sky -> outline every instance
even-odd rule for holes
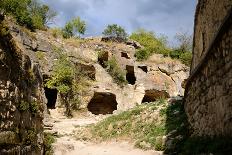
[[[139,28],[143,28],[150,31],[154,31],[157,35],[163,34],[167,36],[171,42],[177,32],[187,32],[191,35],[193,33],[194,15],[197,0],[43,0],[47,4],[58,13],[58,15],[55,20],[55,26],[63,27],[65,23],[74,17],[79,16],[86,21],[87,27],[86,36],[96,36],[101,35],[105,27],[109,24],[117,24],[123,27],[129,34],[138,29]]]

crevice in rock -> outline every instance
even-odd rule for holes
[[[93,97],[89,103],[87,107],[90,112],[96,115],[102,114],[104,115],[108,114],[112,114],[114,110],[117,110],[117,104],[118,104],[116,100],[116,95],[111,93],[101,92],[95,92]]]
[[[146,65],[141,65],[137,67],[139,68],[145,72],[146,74],[148,71],[148,69]]]
[[[131,59],[129,55],[127,55],[129,54],[125,52],[121,52],[121,57],[123,57],[127,59]]]
[[[171,80],[175,83],[177,82],[172,78],[170,72],[169,74],[166,70],[159,68],[161,67],[158,67],[159,71],[164,74],[171,78]]]
[[[168,93],[167,92],[163,90],[159,91],[160,90],[151,89],[153,90],[145,90],[145,94],[143,98],[142,103],[149,102],[153,102],[157,100],[158,99],[162,98],[166,98],[170,97]]]
[[[134,66],[131,66],[127,65],[126,68],[127,74],[126,75],[126,79],[130,85],[131,84],[134,85],[136,81],[135,73],[134,70]]]

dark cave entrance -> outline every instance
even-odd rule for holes
[[[55,109],[56,102],[57,98],[57,93],[58,93],[57,89],[52,89],[45,87],[44,86],[45,94],[45,95],[47,99],[47,108],[50,109]]]
[[[90,112],[96,115],[103,114],[103,115],[108,114],[112,114],[114,110],[117,110],[117,104],[118,104],[116,100],[116,95],[111,93],[95,92],[93,97],[89,103],[87,107]]]
[[[148,70],[147,66],[143,65],[137,67],[139,68],[145,72],[146,74],[148,71]]]
[[[136,79],[134,71],[134,66],[128,66],[127,64],[126,68],[127,74],[126,75],[126,79],[130,85],[131,84],[134,85],[136,81]]]
[[[106,62],[108,61],[109,57],[109,53],[106,51],[101,51],[100,53],[99,51],[98,57],[98,61],[100,65],[104,68],[106,68],[107,67],[105,63]]]
[[[145,94],[143,98],[142,103],[149,102],[155,102],[157,99],[166,98],[170,97],[168,93],[167,92],[162,90],[163,91],[155,90],[147,90],[146,89]]]
[[[127,55],[129,54],[125,52],[121,52],[121,57],[123,57],[127,59],[130,59],[129,55]]]

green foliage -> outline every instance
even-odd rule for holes
[[[46,24],[56,16],[56,13],[50,9],[47,5],[43,5],[37,0],[2,0],[0,3],[0,8],[4,10],[8,13],[14,16],[19,24],[24,25],[29,28],[33,30],[34,29],[40,29],[44,28],[45,24]]]
[[[29,145],[35,143],[37,139],[37,136],[34,130],[32,129],[28,130],[26,130],[26,135],[23,140],[24,144]]]
[[[63,29],[63,37],[66,38],[70,38],[74,36],[73,31],[73,26],[71,22],[67,22],[64,28]]]
[[[126,73],[121,69],[117,62],[116,58],[114,57],[111,58],[111,59],[106,62],[105,61],[107,68],[107,70],[111,76],[112,76],[116,83],[122,86],[122,85],[127,83],[127,82],[125,78]]]
[[[29,108],[32,113],[32,114],[36,114],[38,112],[39,108],[39,106],[37,102],[35,101],[34,101],[30,103],[30,108]]]
[[[80,68],[70,61],[68,56],[60,49],[57,49],[56,53],[57,51],[58,58],[53,67],[52,74],[52,76],[47,81],[45,85],[49,88],[55,88],[60,92],[62,105],[65,105],[66,109],[66,114],[67,116],[71,116],[71,110],[76,108],[80,103],[79,98],[81,94],[85,92],[89,85],[89,78],[84,73],[80,71]]]
[[[192,58],[192,53],[190,52],[185,52],[180,55],[180,59],[182,62],[183,63],[188,66],[192,65],[191,64]]]
[[[145,49],[141,49],[137,50],[135,55],[138,60],[140,61],[148,59],[148,57],[152,55],[153,53],[157,53],[162,54],[166,56],[169,54],[169,50],[166,46],[166,37],[163,36],[159,38],[156,36],[155,36],[154,32],[150,31],[150,32],[143,29],[139,29],[131,34],[130,39],[134,40],[140,43],[144,48]]]
[[[71,89],[72,83],[74,76],[74,66],[68,59],[67,55],[60,53],[63,51],[59,51],[58,56],[59,54],[58,58],[53,67],[52,73],[52,77],[46,82],[46,86],[49,88],[55,88],[61,93],[68,93]]]
[[[79,18],[81,17],[77,17],[72,20],[73,26],[74,34],[79,33],[79,38],[80,36],[80,35],[84,35],[86,30],[86,25],[85,21],[83,21]]]
[[[161,137],[166,134],[165,121],[165,116],[160,117],[159,120],[154,120],[154,118],[149,117],[151,116],[159,110],[160,106],[155,102],[155,103],[143,105],[138,106],[128,111],[123,112],[117,115],[113,115],[98,123],[94,126],[91,129],[94,137],[98,136],[104,140],[121,137],[125,137],[132,138],[135,142],[136,140],[135,146],[145,149],[154,149],[163,150],[164,148],[162,141],[159,140],[159,137],[163,138]]]
[[[50,133],[44,133],[44,150],[45,148],[44,152],[45,150],[45,155],[53,155],[54,153],[54,151],[52,149],[52,143],[56,142],[55,141],[55,140],[54,136]]]
[[[19,105],[19,110],[21,111],[25,111],[29,109],[30,105],[28,102],[22,100]]]
[[[63,37],[66,38],[74,37],[75,35],[79,34],[79,39],[80,37],[80,35],[84,35],[86,30],[86,25],[85,21],[81,20],[80,17],[77,17],[75,18],[70,21],[68,21],[63,29]]]
[[[187,34],[185,31],[185,33],[183,32],[179,32],[181,33],[177,33],[175,37],[178,43],[178,45],[170,52],[170,56],[171,58],[180,59],[185,65],[189,66],[191,65],[192,55],[191,51],[192,49],[192,36]]]
[[[113,25],[108,25],[102,33],[103,35],[112,37],[119,38],[125,40],[127,39],[127,34],[125,30],[125,29],[120,26],[116,24],[111,24]]]
[[[42,60],[46,59],[45,58],[45,53],[41,51],[37,51],[35,54],[37,59]]]
[[[170,57],[173,58],[181,60],[182,63],[188,66],[192,65],[191,64],[192,57],[192,53],[189,51],[182,51],[177,49],[170,52]]]
[[[146,60],[150,57],[148,56],[151,56],[151,52],[150,54],[149,50],[144,49],[140,49],[136,51],[135,56],[136,57],[138,61]]]

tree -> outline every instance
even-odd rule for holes
[[[102,33],[103,35],[112,37],[119,38],[125,40],[126,40],[128,35],[127,34],[125,30],[125,29],[120,26],[116,24],[111,24],[113,25],[108,25]]]
[[[24,25],[29,28],[33,30],[36,29],[40,29],[44,28],[46,24],[56,16],[56,13],[50,9],[50,7],[46,5],[42,5],[38,0],[4,0],[0,1],[0,8],[4,10],[5,12],[14,16],[19,24],[22,25]]]
[[[73,33],[75,34],[79,33],[79,38],[80,36],[80,35],[84,35],[86,30],[86,25],[85,21],[83,21],[79,18],[81,17],[77,17],[72,20],[73,28]]]
[[[176,34],[175,39],[176,39],[178,43],[176,47],[174,47],[174,49],[170,52],[170,56],[173,58],[180,59],[185,65],[189,66],[191,65],[192,55],[192,35],[190,35],[186,32],[180,32]]]
[[[77,108],[79,105],[79,99],[80,95],[84,93],[86,91],[90,84],[88,76],[83,72],[82,73],[80,67],[76,66],[75,63],[70,60],[67,54],[66,55],[62,49],[56,49],[56,52],[58,56],[53,68],[51,77],[45,83],[46,87],[51,88],[55,88],[59,91],[61,99],[61,103],[65,106],[66,109],[65,114],[68,116],[72,116],[72,110]]]
[[[73,30],[73,26],[71,22],[67,22],[64,28],[63,29],[63,37],[65,38],[69,38],[74,36]]]
[[[180,32],[175,35],[175,39],[176,39],[178,43],[178,47],[176,47],[177,49],[183,52],[192,51],[192,35],[190,35],[186,32]]]
[[[167,40],[166,36],[157,37],[154,32],[150,31],[147,31],[143,29],[138,29],[138,30],[132,33],[130,37],[130,39],[134,40],[140,43],[144,48],[142,49],[137,50],[135,55],[138,60],[145,60],[154,53],[159,53],[164,55],[167,56],[169,52],[169,50],[167,47]]]
[[[68,38],[73,37],[78,34],[79,34],[79,39],[80,37],[80,35],[84,35],[86,30],[86,25],[85,21],[81,20],[80,17],[77,17],[73,19],[72,20],[67,22],[63,30],[64,35],[63,33],[64,38]]]

